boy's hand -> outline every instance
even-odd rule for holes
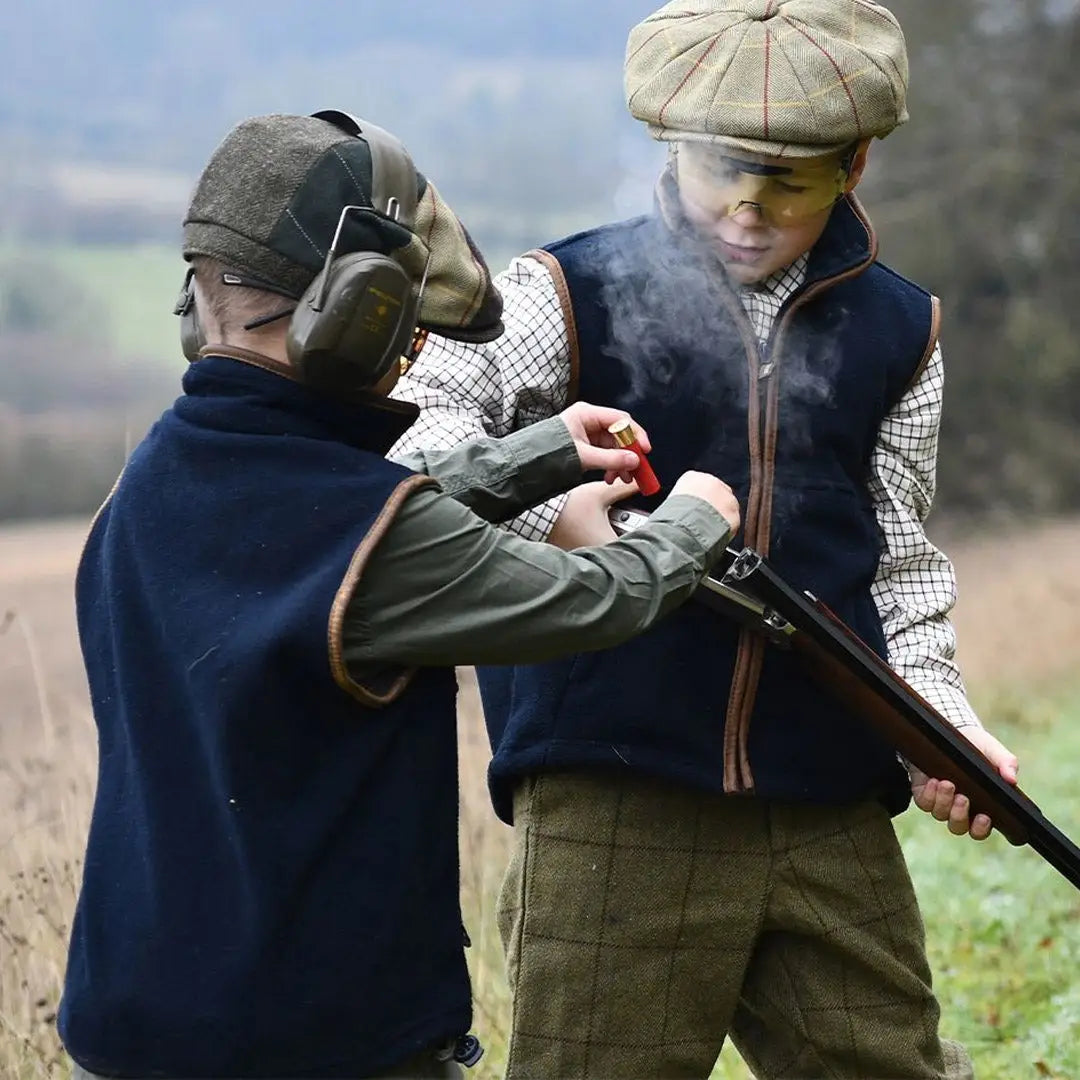
[[[596,482],[579,485],[570,492],[563,510],[548,538],[548,542],[565,550],[573,550],[581,547],[600,546],[618,539],[609,521],[608,512],[615,503],[637,492],[637,485],[617,480],[612,483]]]
[[[605,481],[610,484],[617,478],[627,483],[632,482],[632,474],[639,464],[637,456],[633,451],[620,448],[607,428],[619,421],[630,419],[635,433],[643,450],[647,453],[651,448],[646,432],[623,410],[591,405],[585,402],[577,402],[559,414],[576,444],[583,471],[600,470],[605,471]],[[627,492],[617,498],[625,497]]]
[[[673,486],[672,494],[687,494],[701,499],[707,502],[729,522],[733,534],[738,533],[741,522],[740,507],[737,499],[729,485],[714,475],[698,471],[687,471],[682,474]]]
[[[992,821],[986,814],[978,814],[971,820],[969,799],[965,796],[957,794],[954,783],[929,777],[913,766],[909,766],[915,805],[936,819],[948,823],[949,832],[959,836],[968,834],[975,840],[985,840],[992,831]],[[1001,742],[982,728],[962,728],[962,733],[992,763],[1007,782],[1016,785],[1019,760]]]

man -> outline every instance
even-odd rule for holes
[[[523,541],[488,524],[576,483],[585,468],[623,474],[637,462],[606,431],[625,412],[581,405],[521,436],[416,457],[408,469],[382,456],[416,416],[415,407],[387,401],[414,325],[481,342],[499,334],[501,301],[461,225],[392,137],[341,113],[248,119],[227,135],[202,173],[184,224],[184,254],[193,266],[178,308],[188,368],[182,396],[141,442],[91,529],[77,579],[78,621],[100,747],[99,778],[58,1026],[79,1076],[205,1078],[452,1076],[475,1058],[458,891],[454,664],[535,661],[621,641],[649,626],[688,595],[737,527],[739,510],[729,488],[714,477],[690,473],[640,536],[603,550],[569,554]]]
[[[854,195],[873,141],[904,122],[908,70],[903,35],[893,15],[870,0],[677,0],[632,30],[625,59],[628,108],[672,149],[651,215],[581,233],[517,260],[501,279],[507,335],[488,346],[440,341],[400,393],[426,410],[398,448],[444,445],[485,427],[497,435],[548,417],[576,397],[626,406],[649,427],[661,480],[696,466],[730,477],[744,508],[743,542],[766,554],[791,584],[823,599],[1015,781],[1016,759],[982,727],[965,699],[947,615],[955,597],[952,568],[922,530],[932,497],[942,383],[938,301],[878,262],[875,232]],[[759,1079],[786,1077],[955,1077],[971,1075],[965,1052],[940,1038],[919,910],[890,820],[911,798],[958,834],[984,839],[992,826],[947,784],[905,771],[888,745],[813,683],[792,656],[692,603],[650,633],[609,653],[480,675],[494,757],[489,778],[497,813],[515,825],[516,845],[498,911],[514,998],[509,1077],[708,1077],[728,1033]],[[607,512],[619,492],[588,484],[515,522],[520,532],[570,548],[612,538]]]

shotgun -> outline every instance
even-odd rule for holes
[[[1038,806],[1021,789],[1004,781],[990,761],[814,595],[793,589],[758,552],[729,549],[693,594],[695,600],[767,637],[774,646],[796,651],[811,677],[866,722],[903,757],[931,777],[951,781],[970,802],[972,815],[984,812],[1012,845],[1029,845],[1071,883],[1080,890],[1080,849],[1042,814]],[[616,534],[623,535],[647,521],[647,514],[616,507],[610,515]]]

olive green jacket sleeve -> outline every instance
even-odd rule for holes
[[[402,466],[437,479],[441,491],[487,521],[502,522],[580,483],[582,472],[578,452],[568,429],[560,418],[555,417],[500,438],[477,438],[448,451],[416,450],[394,458]]]
[[[711,505],[690,495],[666,499],[647,524],[610,545],[571,552],[525,540],[482,520],[465,505],[493,518],[508,518],[578,481],[581,467],[564,424],[555,418],[500,440],[487,440],[405,462],[414,468],[421,463],[446,489],[420,488],[409,495],[370,555],[348,601],[342,628],[342,658],[353,681],[364,685],[388,665],[429,666],[541,662],[571,652],[609,647],[636,635],[687,598],[731,538],[730,525]]]

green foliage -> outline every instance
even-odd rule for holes
[[[170,313],[177,287],[179,260],[158,250],[140,251],[50,248],[39,251],[8,246],[0,254],[0,334],[4,357],[0,367],[0,521],[94,512],[110,489],[128,453],[154,417],[175,396],[184,361],[178,356],[176,320]],[[118,337],[127,356],[114,345],[111,326],[123,328]],[[155,364],[138,360],[157,353]],[[172,357],[172,366],[161,361],[162,354]]]
[[[1080,147],[1080,86],[1074,60],[1080,41],[1080,10],[1030,1],[1005,5],[983,0],[955,0],[928,10],[911,0],[892,4],[907,29],[912,68],[911,123],[880,146],[865,188],[872,215],[881,230],[883,257],[943,298],[947,393],[939,466],[942,502],[951,512],[1047,513],[1080,505],[1078,420],[1080,416],[1080,319],[1074,297],[1080,278],[1080,180],[1075,164]]]
[[[170,237],[178,235],[183,190],[229,124],[249,113],[337,104],[372,116],[402,136],[498,268],[513,254],[593,223],[643,210],[662,154],[625,112],[619,68],[627,28],[655,5],[641,2],[481,4],[465,13],[420,1],[370,17],[337,12],[333,33],[295,5],[218,5],[200,2],[160,20],[136,4],[92,2],[75,10],[50,0],[35,21],[0,13],[0,56],[19,93],[18,113],[0,116],[0,327],[5,339],[45,328],[93,347],[110,343],[116,359],[148,358],[171,364],[177,356],[175,322],[169,313],[183,270]],[[882,258],[943,298],[947,391],[939,461],[940,505],[947,514],[1024,516],[1080,508],[1080,306],[1080,79],[1080,8],[1069,0],[889,0],[905,28],[911,60],[910,123],[874,148],[861,193],[880,232]],[[110,234],[161,243],[75,246],[76,239]],[[101,179],[101,161],[141,181],[124,186],[122,173]],[[148,169],[173,169],[171,184],[154,180]],[[8,389],[16,373],[9,359],[0,375]],[[66,188],[51,172],[58,163],[66,167]],[[123,204],[117,191],[142,192]],[[41,400],[40,388],[17,393]]]
[[[89,418],[67,414],[37,419],[31,424],[15,422],[0,441],[0,522],[92,513],[101,504],[122,468],[134,434],[123,415],[99,414]]]
[[[941,1033],[963,1043],[972,1055],[978,1080],[1021,1080],[1025,1077],[1080,1080],[1080,893],[1029,848],[1013,848],[999,835],[982,844],[950,836],[944,826],[912,808],[896,822],[926,922],[928,950],[942,1012]],[[1052,821],[1073,837],[1080,837],[1080,813],[1075,800],[1076,761],[1080,756],[1080,693],[1079,689],[1038,698],[998,698],[982,703],[987,724],[1021,757],[1023,786]],[[726,1048],[714,1080],[751,1080],[732,1048]]]

